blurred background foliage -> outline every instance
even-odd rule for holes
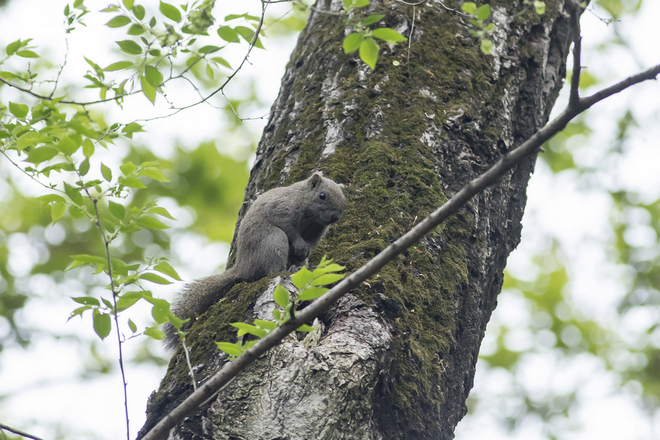
[[[598,145],[602,168],[583,160],[585,147],[600,128],[586,115],[577,119],[545,146],[537,168],[556,179],[569,179],[581,192],[597,191],[609,199],[608,229],[598,247],[608,265],[605,270],[622,292],[610,309],[584,307],[574,282],[582,267],[574,258],[577,251],[527,218],[524,240],[534,227],[532,253],[528,249],[524,269],[507,271],[500,303],[489,326],[478,366],[477,385],[468,401],[470,412],[457,431],[457,439],[470,437],[463,427],[488,416],[513,435],[535,420],[540,438],[562,438],[579,427],[578,412],[585,396],[584,385],[593,375],[604,373],[614,384],[611,389],[633,397],[648,418],[657,417],[660,394],[660,327],[660,248],[657,241],[660,225],[660,202],[606,177],[614,172],[610,165],[626,154],[629,140],[641,130],[634,109],[627,107],[618,113],[609,141]],[[103,244],[89,223],[66,215],[52,227],[49,207],[32,198],[35,194],[21,186],[24,179],[12,164],[0,157],[0,366],[4,347],[29,347],[36,335],[79,342],[82,362],[81,379],[116,372],[116,362],[98,348],[99,342],[22,319],[24,309],[53,296],[71,310],[75,306],[65,297],[99,288],[103,282],[87,273],[65,272],[71,254],[100,254]],[[194,145],[179,145],[166,152],[135,142],[127,144],[117,162],[162,160],[169,182],[151,182],[146,189],[135,190],[127,206],[141,206],[158,198],[177,219],[169,230],[131,232],[113,246],[113,254],[128,263],[165,255],[179,271],[200,275],[176,248],[231,240],[234,226],[243,198],[251,155],[256,147],[256,137],[245,134],[250,130],[229,106],[215,111],[223,123],[223,135],[216,141],[207,140]],[[590,8],[612,32],[596,49],[603,58],[614,47],[629,48],[629,42],[618,30],[621,22],[639,13],[643,0],[597,0]],[[270,104],[262,101],[255,79],[245,79],[241,96],[230,98],[231,107],[241,115],[247,108],[266,111]],[[270,17],[269,37],[290,37],[302,28],[306,14],[299,12]],[[153,351],[153,343],[145,337],[140,349],[132,351],[132,365],[163,364],[163,359]],[[581,89],[593,92],[612,78],[606,70],[583,69]],[[246,139],[240,148],[229,151],[223,142],[232,136]],[[199,83],[208,88],[216,84],[198,72]],[[225,263],[220,256],[210,264],[216,271]],[[0,84],[0,99],[8,89]],[[0,396],[0,408],[10,396]]]

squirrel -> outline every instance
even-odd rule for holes
[[[273,273],[284,271],[293,266],[305,266],[308,257],[327,231],[330,225],[338,221],[344,209],[345,201],[341,185],[316,173],[309,178],[286,187],[280,187],[272,189],[259,196],[248,210],[239,226],[236,244],[237,253],[235,265],[221,273],[197,280],[188,285],[174,301],[172,309],[173,314],[182,319],[193,318],[203,313],[221,298],[238,282],[251,282]],[[173,350],[178,346],[179,337],[174,327],[168,322],[164,327],[166,348]]]

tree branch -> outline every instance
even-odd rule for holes
[[[170,430],[212,396],[255,360],[271,348],[279,344],[282,339],[304,323],[312,320],[329,309],[331,305],[351,290],[376,273],[385,265],[412,245],[465,205],[471,198],[483,191],[528,156],[539,150],[544,143],[563,129],[567,123],[596,103],[637,83],[654,78],[660,73],[660,64],[641,73],[628,78],[587,98],[577,100],[573,105],[569,104],[561,114],[521,145],[508,153],[494,165],[480,176],[470,182],[438,209],[360,268],[351,274],[326,293],[296,315],[296,319],[279,326],[233,361],[228,363],[205,383],[162,419],[144,436],[142,440],[154,440],[166,438]],[[580,38],[578,33],[576,41]]]
[[[574,3],[571,3],[572,8],[571,15],[571,27],[573,34],[574,41],[573,54],[573,69],[571,79],[571,84],[569,100],[569,107],[573,107],[576,106],[579,100],[579,86],[581,70],[581,45],[580,16],[580,6]]]
[[[0,431],[4,431],[5,430],[11,432],[20,436],[34,440],[43,440],[40,438],[32,435],[14,428],[12,428],[4,424],[0,423]]]

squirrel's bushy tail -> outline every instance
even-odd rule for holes
[[[172,308],[172,313],[181,319],[194,318],[203,313],[219,300],[237,283],[241,281],[239,272],[234,266],[220,274],[210,276],[193,282],[185,287],[184,291],[180,293],[173,303]],[[166,337],[164,343],[166,349],[173,351],[178,347],[179,337],[175,328],[170,323],[166,323],[163,328]]]

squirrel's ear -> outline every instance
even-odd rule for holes
[[[322,181],[322,177],[319,174],[315,173],[309,180],[312,187],[315,188]]]

